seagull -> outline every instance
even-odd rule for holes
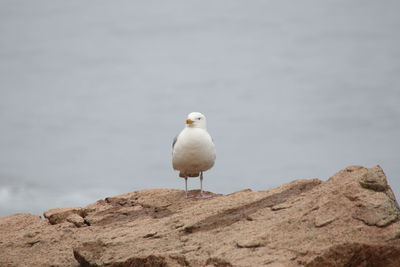
[[[202,113],[196,112],[191,112],[186,119],[186,125],[182,131],[174,138],[172,146],[172,161],[173,169],[180,171],[179,176],[185,179],[185,196],[188,197],[187,182],[188,177],[200,177],[200,198],[208,197],[203,195],[203,188],[202,184],[203,180],[203,172],[208,170],[213,167],[216,157],[215,147],[213,141],[206,128],[206,118]]]

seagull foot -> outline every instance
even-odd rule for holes
[[[195,197],[198,199],[204,199],[211,198],[214,196],[210,195],[201,194]]]
[[[188,194],[183,196],[180,198],[183,199],[195,198],[195,196],[191,194]]]

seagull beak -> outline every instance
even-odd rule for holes
[[[186,124],[190,124],[189,125],[193,123],[194,121],[193,120],[189,118],[189,119],[186,120]]]

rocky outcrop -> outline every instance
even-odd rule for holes
[[[44,218],[28,214],[17,214],[0,218],[0,266],[206,266],[210,267],[247,266],[400,266],[400,210],[393,193],[380,166],[366,168],[359,166],[351,166],[337,173],[325,182],[315,179],[294,181],[271,190],[259,191],[244,190],[227,195],[209,193],[213,198],[185,198],[182,190],[160,189],[144,190],[107,198],[83,208],[55,209],[44,212]],[[191,191],[192,196],[199,191]]]

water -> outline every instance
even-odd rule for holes
[[[251,1],[167,1],[3,1],[0,7],[0,215],[22,212],[41,214],[44,210],[55,207],[84,206],[104,197],[147,188],[184,188],[184,183],[171,168],[171,141],[182,128],[187,114],[192,111],[201,111],[207,116],[209,130],[217,146],[217,161],[215,167],[205,174],[204,189],[215,192],[228,193],[246,188],[257,190],[268,189],[298,178],[319,178],[324,180],[340,169],[355,164],[370,167],[379,164],[383,167],[398,198],[400,193],[399,137],[400,133],[400,22],[398,1]],[[189,188],[198,188],[199,180],[189,180]]]

